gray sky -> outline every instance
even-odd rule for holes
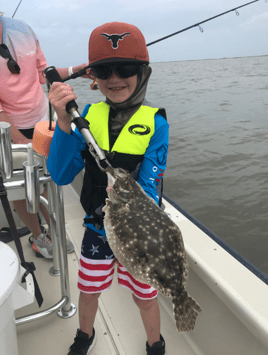
[[[104,23],[114,21],[128,22],[135,25],[143,32],[147,43],[175,32],[223,12],[251,1],[248,0],[131,0],[23,0],[14,18],[27,22],[33,29],[37,35],[46,58],[49,65],[62,66],[77,65],[87,61],[88,41],[91,31],[96,27]],[[205,32],[201,33],[197,27],[153,45],[148,48],[151,62],[156,62],[207,59],[264,55],[268,55],[268,3],[264,0],[260,1],[238,10],[241,16],[238,16],[233,12],[213,20],[202,25]],[[0,9],[7,18],[12,16],[20,0],[1,0]]]

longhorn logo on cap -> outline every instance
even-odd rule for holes
[[[112,43],[112,48],[116,49],[118,48],[118,44],[119,40],[123,40],[123,39],[126,35],[130,35],[130,33],[124,33],[120,35],[118,34],[111,34],[111,35],[104,33],[103,33],[100,35],[106,37],[106,39]]]

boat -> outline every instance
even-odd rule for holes
[[[177,332],[174,321],[171,300],[158,293],[161,316],[161,332],[166,342],[166,355],[266,355],[268,351],[268,277],[178,205],[164,193],[163,200],[166,214],[178,225],[182,232],[189,265],[189,276],[187,284],[187,291],[199,303],[203,310],[197,318],[196,325],[193,331],[182,333]],[[44,299],[41,309],[33,299],[29,304],[14,310],[12,321],[16,326],[15,339],[8,338],[9,329],[5,329],[5,319],[0,317],[0,335],[6,332],[6,342],[17,342],[18,350],[7,350],[0,355],[26,355],[67,354],[79,325],[77,312],[79,292],[76,286],[81,243],[84,232],[83,219],[85,214],[79,200],[83,178],[83,170],[70,185],[62,187],[56,186],[48,175],[44,176],[45,166],[38,168],[40,175],[38,179],[41,190],[45,182],[55,193],[49,197],[53,202],[41,198],[41,202],[49,208],[50,214],[54,216],[55,234],[53,242],[54,252],[54,260],[36,258],[26,236],[20,238],[26,260],[34,262],[36,268],[35,275]],[[95,323],[97,342],[91,355],[145,355],[146,336],[138,309],[134,303],[129,291],[117,286],[115,279],[111,289],[101,295]],[[9,178],[4,181],[10,203],[21,196],[25,196],[25,180],[22,166]],[[75,251],[67,255],[64,241],[65,233],[75,246]],[[26,160],[27,145],[11,145],[12,151],[23,154]],[[8,226],[2,206],[0,206],[0,229]],[[24,226],[14,211],[13,213],[17,228]],[[15,243],[11,241],[5,245],[16,252]],[[1,141],[0,156],[4,154]],[[35,159],[42,158],[35,152]],[[12,169],[18,168],[15,161]]]

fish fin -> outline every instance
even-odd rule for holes
[[[192,297],[188,295],[188,293],[184,289],[176,298],[176,296],[172,298],[174,316],[178,332],[189,331],[194,329],[195,324],[198,313],[202,311],[202,309]]]
[[[102,210],[104,213],[107,208],[108,207],[110,206],[111,202],[110,200],[106,198],[105,200],[105,204],[102,209]]]

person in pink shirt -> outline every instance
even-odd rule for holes
[[[48,105],[48,101],[41,84],[45,84],[46,80],[42,72],[45,67],[47,67],[47,63],[41,48],[37,37],[31,27],[22,21],[12,19],[0,16],[0,121],[10,123],[11,127],[11,138],[14,143],[19,144],[26,144],[32,142],[34,127],[37,122],[43,121],[48,119],[47,111]],[[52,258],[52,245],[51,241],[48,237],[48,233],[41,229],[37,214],[28,214],[25,200],[13,201],[14,207],[20,218],[32,233],[33,249],[41,256],[48,258]],[[63,80],[72,74],[85,68],[86,63],[80,65],[68,68],[56,68]],[[41,205],[42,212],[49,226],[49,216],[45,208]],[[74,250],[73,244],[67,239],[67,251],[70,252]],[[84,77],[91,78],[87,73]]]

